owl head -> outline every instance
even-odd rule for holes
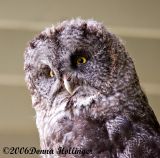
[[[81,88],[90,87],[106,95],[112,94],[118,91],[122,91],[131,84],[133,84],[138,81],[132,60],[131,59],[126,51],[124,46],[120,39],[117,37],[107,29],[106,29],[102,23],[97,22],[93,20],[84,20],[77,18],[79,19],[68,20],[46,29],[31,41],[26,49],[24,57],[25,61],[24,63],[25,77],[28,87],[34,99],[32,101],[35,106],[40,100],[45,98],[49,100],[63,91],[67,95],[71,95],[75,93],[77,89]]]

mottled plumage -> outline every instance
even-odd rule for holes
[[[78,154],[59,155],[55,153],[54,155],[41,155],[46,158],[59,157],[74,158],[78,157],[95,158],[156,158],[160,157],[160,126],[153,112],[148,103],[148,101],[140,86],[134,65],[123,44],[119,38],[105,28],[102,24],[92,20],[73,19],[56,25],[55,27],[47,28],[31,41],[25,52],[25,60],[24,64],[25,74],[25,79],[28,87],[31,93],[33,106],[36,112],[36,122],[39,132],[41,147],[43,149],[52,149],[56,150],[59,146],[67,148],[71,148],[75,147],[82,148],[87,150],[91,149],[92,153],[82,155]]]

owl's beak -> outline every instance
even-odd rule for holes
[[[71,80],[71,76],[64,75],[63,80],[64,81],[64,85],[67,91],[71,94],[73,94],[73,89],[74,91],[73,86],[73,84]]]

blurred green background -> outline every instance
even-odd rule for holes
[[[16,157],[20,158],[27,157],[27,158],[32,157],[36,158],[39,155],[4,155],[2,152],[3,147],[7,146],[22,147],[34,146],[39,148],[39,143],[38,132],[35,123],[35,113],[31,106],[31,100],[28,92],[25,86],[24,80],[23,63],[23,53],[28,41],[34,37],[34,35],[41,31],[46,27],[56,23],[65,19],[70,19],[76,17],[81,17],[86,19],[90,18],[94,18],[94,19],[104,23],[110,30],[114,32],[122,38],[130,54],[133,58],[143,88],[149,99],[150,104],[155,112],[159,121],[160,121],[160,1],[156,0],[153,1],[149,0],[133,0],[135,1],[127,0],[82,0],[78,1],[72,0],[12,0],[0,0],[0,109],[0,157],[5,158],[12,158]]]

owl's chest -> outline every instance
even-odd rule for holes
[[[54,101],[52,108],[51,108],[46,112],[37,113],[37,125],[41,139],[42,143],[42,148],[56,148],[59,146],[64,146],[68,148],[71,147],[80,147],[84,148],[88,150],[91,148],[96,148],[99,146],[98,145],[107,143],[108,138],[106,134],[107,133],[105,128],[103,122],[97,121],[92,121],[87,118],[86,115],[90,113],[90,106],[95,98],[95,95],[92,95],[92,96],[84,98],[80,98],[73,100],[69,104],[67,99],[60,100],[60,99]]]
[[[42,142],[43,146],[42,148],[47,148],[51,149],[58,150],[59,147],[64,147],[66,150],[76,148],[80,149],[81,148],[86,151],[92,151],[97,153],[99,150],[103,152],[104,151],[108,148],[108,136],[106,131],[105,124],[102,123],[104,122],[91,121],[84,118],[80,116],[77,116],[71,119],[66,115],[64,115],[64,116],[58,119],[54,123],[48,122],[48,126],[47,124],[44,129],[46,129],[43,134],[44,138]]]

